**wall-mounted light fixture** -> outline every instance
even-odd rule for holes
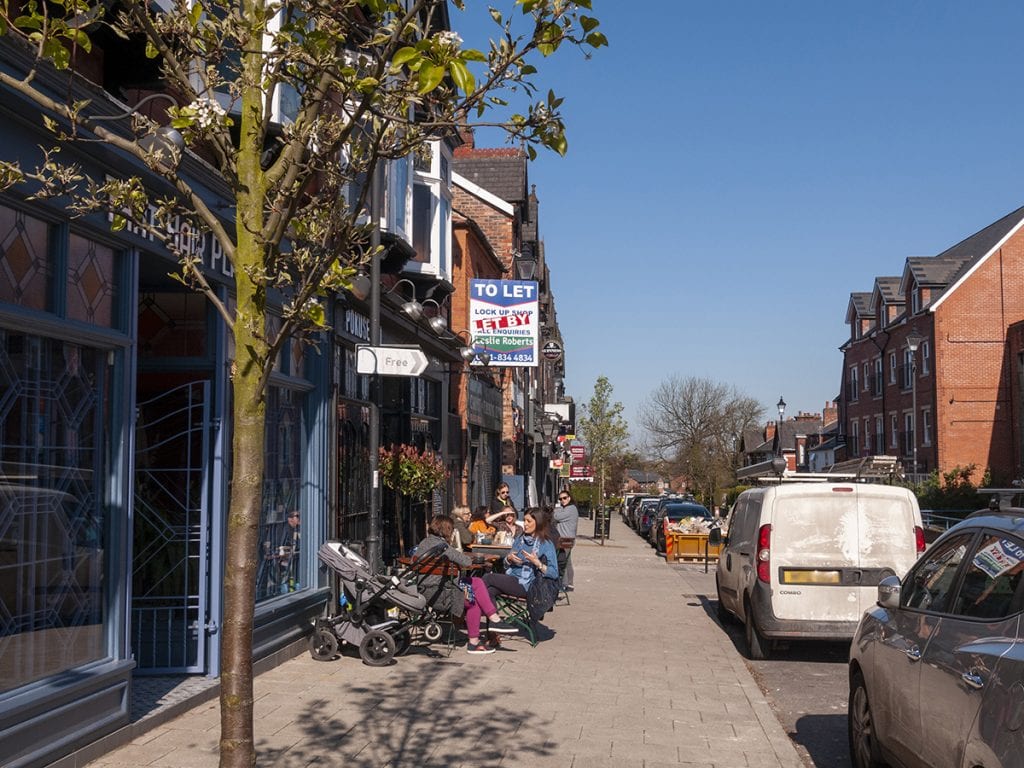
[[[416,298],[416,286],[410,279],[402,278],[395,283],[386,293],[390,293],[394,291],[403,283],[407,283],[412,289],[412,299],[405,301],[401,306],[401,311],[413,320],[418,321],[423,315],[423,306]]]
[[[371,289],[370,277],[364,271],[360,270],[351,280],[349,290],[355,297],[361,300],[365,300],[370,295]]]
[[[437,314],[428,318],[428,323],[435,334],[440,335],[447,329],[447,322],[442,313],[441,305],[434,299],[428,298],[423,301],[422,306],[424,308],[429,304],[433,304],[437,309]]]
[[[535,278],[538,262],[531,244],[524,244],[522,250],[514,253],[514,265],[518,278],[522,280],[532,280]]]
[[[151,158],[155,167],[166,173],[173,172],[177,167],[185,147],[184,139],[178,130],[168,125],[156,127],[137,139],[137,144],[144,153]],[[166,99],[175,106],[179,106],[177,99],[166,93],[154,93],[142,99],[126,112],[116,115],[91,116],[89,120],[96,122],[121,120],[140,113],[139,108],[155,99]]]
[[[460,354],[466,362],[471,364],[475,361],[484,366],[488,366],[490,362],[490,354],[483,349],[476,343],[468,330],[452,331],[452,335],[466,342],[465,346],[460,350]]]

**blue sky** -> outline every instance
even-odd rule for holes
[[[567,393],[586,403],[599,374],[609,377],[636,439],[639,435],[638,407],[670,375],[706,377],[732,385],[761,402],[770,417],[781,393],[788,404],[787,417],[802,411],[820,412],[825,402],[838,394],[849,292],[871,290],[876,275],[900,275],[906,256],[936,254],[1024,204],[1020,32],[1024,27],[1024,4],[1008,2],[951,3],[919,0],[846,3],[593,0],[594,12],[611,44],[587,60],[573,50],[537,62],[543,86],[564,96],[570,148],[564,159],[547,152],[529,168],[541,204],[539,224],[546,248],[566,350]]]

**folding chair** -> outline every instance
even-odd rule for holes
[[[499,593],[495,598],[495,606],[502,619],[520,628],[526,635],[532,647],[537,646],[537,633],[535,624],[531,618],[527,599]]]

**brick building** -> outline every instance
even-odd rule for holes
[[[846,313],[851,335],[841,348],[844,356],[840,404],[840,428],[845,441],[845,459],[877,455],[897,455],[909,473],[920,475],[975,464],[977,482],[986,468],[991,470],[994,482],[1008,482],[1021,474],[1020,427],[1021,398],[1014,380],[1022,372],[1018,324],[1024,320],[1024,207],[1004,217],[935,256],[906,258],[900,276],[876,277],[872,292],[852,292]],[[918,337],[916,353],[912,352],[907,338]]]

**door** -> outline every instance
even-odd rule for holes
[[[215,630],[208,617],[209,576],[209,478],[208,467],[210,448],[210,382],[201,380],[176,387],[138,405],[135,463],[133,541],[132,644],[138,671],[150,673],[205,673],[209,637]]]
[[[905,579],[902,588],[901,607],[892,611],[890,619],[884,626],[876,649],[875,684],[881,693],[875,698],[884,703],[885,716],[878,719],[879,727],[886,730],[881,735],[900,761],[911,766],[921,765],[922,743],[921,678],[924,658],[931,638],[947,611],[957,582],[957,575],[974,534],[964,533],[950,539],[929,553]]]
[[[1020,590],[1024,568],[1024,542],[1004,533],[989,533],[984,536],[965,567],[958,593],[949,610],[932,635],[921,663],[921,721],[932,726],[922,742],[922,755],[926,763],[934,768],[958,768],[984,695],[994,680],[1000,659],[1015,642],[1019,606],[1017,595]]]

